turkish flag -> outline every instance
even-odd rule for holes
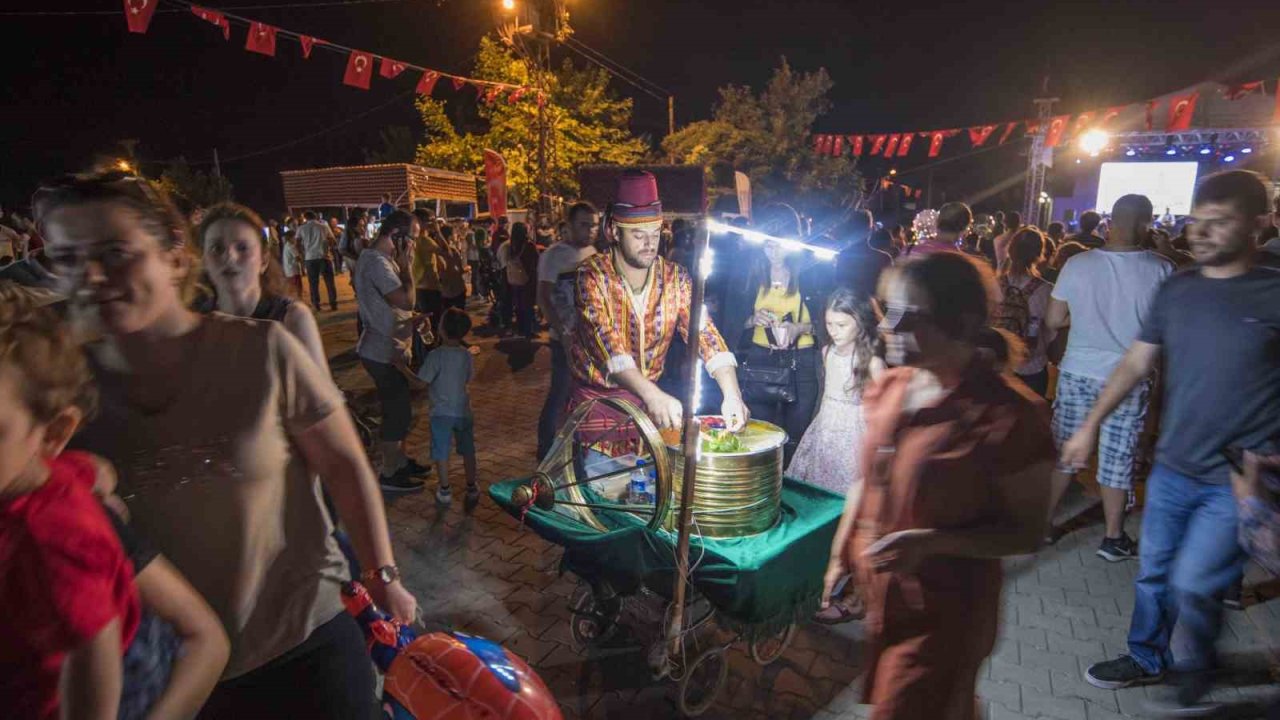
[[[402,62],[383,57],[381,60],[379,74],[383,77],[389,79],[393,79],[405,71],[407,65]]]
[[[1166,131],[1170,132],[1185,131],[1190,128],[1199,92],[1193,92],[1183,96],[1175,97],[1170,100],[1170,111]]]
[[[893,157],[896,151],[901,138],[901,134],[891,134],[888,139],[885,149],[884,154],[885,157]]]
[[[932,158],[940,156],[939,155],[947,135],[946,131],[933,131],[927,134],[930,138],[930,145],[928,153],[928,157]]]
[[[1080,114],[1076,119],[1074,123],[1070,134],[1073,136],[1078,135],[1089,128],[1096,113],[1091,111]]]
[[[1124,108],[1121,106],[1119,107],[1113,107],[1108,109],[1104,112],[1102,117],[1097,124],[1100,128],[1109,124],[1114,119],[1120,115]]]
[[[452,83],[455,91],[461,90],[465,84],[465,79],[458,77],[452,77]]]
[[[223,13],[198,6],[192,5],[190,9],[195,16],[205,21],[220,27],[223,31],[224,39],[229,40],[230,34],[230,26],[228,21]]]
[[[863,156],[864,136],[860,135],[849,136],[849,140],[852,150],[852,155],[856,157]]]
[[[844,149],[844,137],[840,135],[835,135],[833,141],[832,156],[839,157],[843,155]]]
[[[526,92],[526,88],[518,88],[511,92],[508,98],[508,104],[514,104],[520,100]]]
[[[976,148],[982,146],[990,137],[997,127],[997,125],[987,125],[983,126],[972,127],[968,129],[969,136],[972,146]]]
[[[370,89],[372,71],[373,57],[370,53],[354,50],[350,53],[343,80],[344,84],[366,90]]]
[[[823,135],[814,135],[814,153],[821,155],[823,150]]]
[[[870,156],[876,156],[881,154],[888,136],[886,135],[876,135],[874,136],[869,136],[872,142],[870,152]]]
[[[317,44],[326,44],[326,41],[307,35],[300,35],[299,39],[302,49],[304,59],[309,59],[313,48]]]
[[[250,25],[245,47],[248,51],[274,57],[276,50],[276,42],[277,28],[260,22],[254,21]]]
[[[440,73],[430,70],[426,70],[422,75],[416,88],[416,93],[422,95],[430,96],[432,93],[437,82],[440,77]]]
[[[998,146],[1004,144],[1010,137],[1019,124],[1018,121],[1008,123],[998,142]]]
[[[501,91],[501,87],[490,85],[485,91],[481,100],[486,104],[492,104],[497,98]]]
[[[146,33],[158,0],[124,0],[124,10],[126,17],[129,31],[133,33]]]
[[[1027,135],[1034,135],[1039,133],[1042,125],[1041,121],[1037,119],[1038,120],[1029,120],[1025,122]]]
[[[1233,85],[1231,85],[1224,89],[1223,94],[1226,99],[1232,101],[1241,99],[1256,92],[1264,92],[1263,81],[1257,81],[1253,82]]]
[[[904,134],[900,142],[897,154],[898,157],[906,157],[909,153],[915,133]]]
[[[1071,119],[1069,115],[1062,115],[1051,118],[1045,137],[1046,146],[1052,148],[1057,147],[1061,142]]]

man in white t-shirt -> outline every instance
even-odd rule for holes
[[[1110,234],[1104,246],[1073,257],[1065,265],[1052,292],[1045,324],[1054,331],[1070,327],[1067,349],[1060,365],[1052,422],[1056,442],[1061,447],[1080,428],[1112,371],[1137,337],[1159,286],[1175,269],[1162,255],[1140,248],[1139,241],[1147,235],[1154,214],[1151,202],[1144,196],[1132,194],[1117,199],[1113,210]],[[1133,485],[1136,454],[1144,427],[1151,386],[1149,378],[1138,384],[1102,425],[1099,435],[1097,473],[1105,515],[1105,536],[1096,554],[1113,563],[1137,556],[1136,543],[1123,531],[1124,511]],[[1077,468],[1059,467],[1054,471],[1051,517]]]
[[[597,210],[587,202],[579,202],[570,207],[568,214],[568,231],[565,239],[550,246],[539,258],[537,273],[537,299],[544,318],[550,325],[552,374],[549,391],[539,419],[537,456],[540,461],[549,450],[568,402],[571,388],[571,374],[568,362],[568,346],[574,336],[572,331],[577,318],[575,302],[577,268],[582,262],[596,253],[594,242],[597,223]]]

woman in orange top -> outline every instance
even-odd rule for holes
[[[1054,451],[1044,404],[1021,384],[1009,382],[978,355],[974,340],[987,321],[995,287],[991,271],[960,254],[940,253],[903,265],[881,280],[879,308],[888,364],[896,366],[863,394],[867,427],[862,456],[864,482],[861,493],[851,492],[834,541],[826,591],[851,567],[866,595],[869,660],[864,700],[874,705],[873,720],[968,720],[975,717],[975,675],[996,639],[1002,578],[1000,558],[1034,551],[1043,535]]]

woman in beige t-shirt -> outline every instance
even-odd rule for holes
[[[63,279],[81,321],[94,324],[103,338],[90,346],[101,391],[101,411],[76,442],[114,461],[120,474],[119,491],[132,510],[134,525],[185,574],[218,614],[231,640],[231,659],[201,718],[288,717],[367,718],[374,684],[361,632],[343,612],[338,590],[346,569],[322,503],[314,468],[325,467],[324,483],[352,537],[361,565],[372,570],[363,578],[377,602],[402,620],[413,620],[417,604],[398,579],[379,492],[337,388],[292,335],[281,326],[219,315],[201,316],[189,310],[184,295],[196,273],[196,257],[188,250],[189,228],[163,192],[140,178],[109,175],[71,177],[40,189],[34,201],[54,271]]]

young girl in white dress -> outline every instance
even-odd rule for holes
[[[884,364],[876,352],[879,343],[875,316],[868,302],[860,302],[850,290],[840,288],[831,295],[826,306],[825,325],[830,342],[823,350],[824,381],[818,413],[804,433],[786,475],[844,496],[855,483],[861,482],[860,447],[866,427],[861,404],[862,391],[884,370]],[[837,624],[861,618],[864,612],[862,603],[851,582],[847,582],[828,607],[815,614],[814,620],[826,624]]]
[[[824,382],[818,413],[802,437],[786,474],[801,481],[844,495],[853,483],[860,481],[859,448],[865,425],[861,404],[862,391],[884,368],[884,362],[876,354],[878,339],[875,316],[868,302],[859,302],[850,290],[839,289],[830,296],[826,307],[825,324],[829,341],[823,352]]]

